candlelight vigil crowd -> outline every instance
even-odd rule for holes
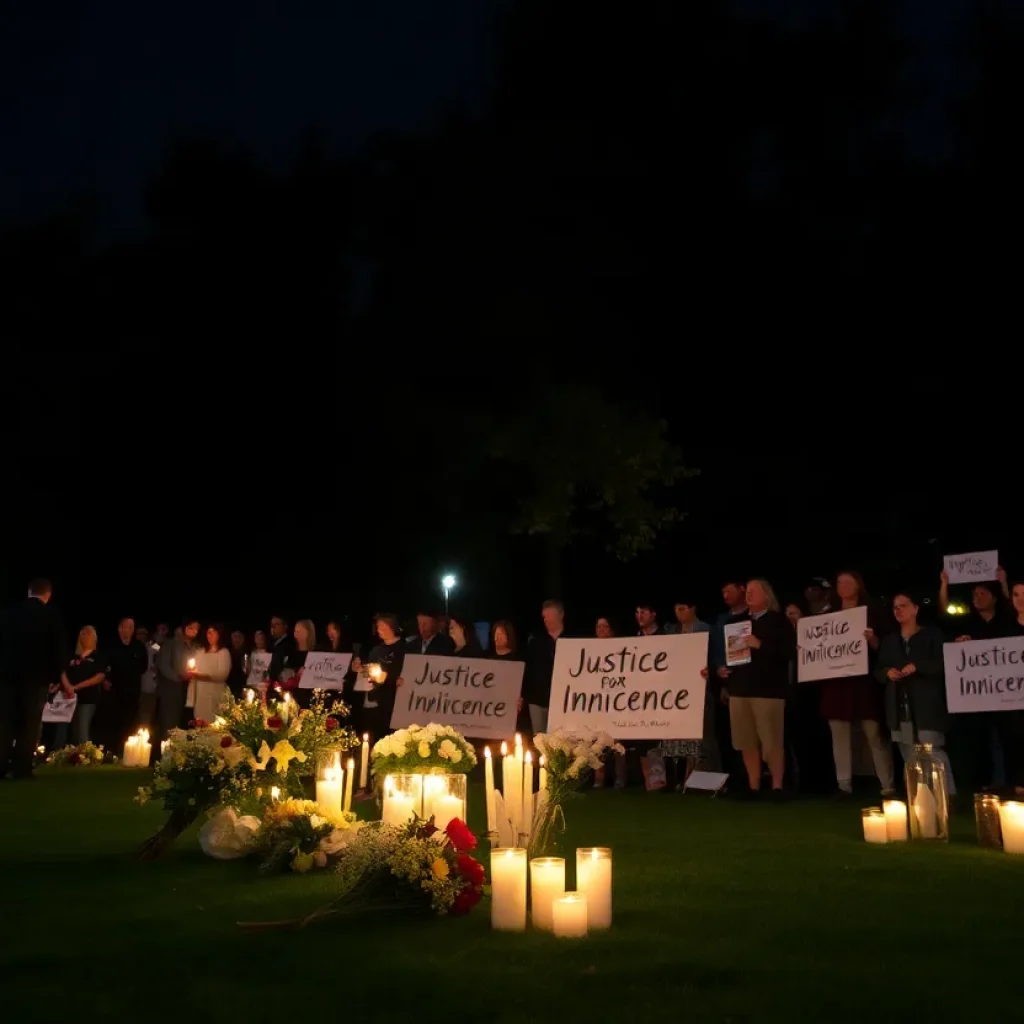
[[[952,602],[948,572],[941,572],[937,596],[897,590],[884,602],[873,600],[859,571],[810,579],[799,598],[783,602],[764,578],[723,580],[721,609],[701,609],[684,592],[670,608],[637,602],[629,628],[602,616],[588,626],[575,622],[559,600],[544,600],[537,622],[522,635],[508,619],[481,624],[426,608],[405,622],[389,612],[375,615],[364,636],[350,636],[340,620],[323,624],[272,615],[267,628],[250,632],[187,618],[173,628],[165,622],[147,626],[126,616],[115,626],[86,624],[69,634],[50,600],[54,589],[46,579],[32,580],[25,600],[5,610],[0,621],[0,778],[31,780],[36,751],[92,741],[115,751],[141,726],[163,741],[172,730],[215,719],[226,687],[237,697],[278,689],[305,707],[314,692],[300,683],[313,652],[343,656],[343,672],[329,684],[351,709],[351,728],[376,740],[392,731],[392,716],[409,654],[522,663],[522,688],[512,714],[515,729],[528,737],[548,730],[558,639],[622,639],[641,648],[645,638],[707,634],[702,726],[675,738],[621,737],[625,753],[611,752],[592,782],[595,787],[641,786],[652,792],[679,791],[694,770],[729,776],[722,792],[733,798],[783,800],[794,794],[852,799],[855,776],[873,774],[884,797],[898,791],[898,759],[907,760],[915,743],[929,743],[946,767],[951,794],[986,790],[1024,794],[1024,703],[1007,710],[953,708],[947,700],[948,645],[992,642],[990,665],[1015,665],[1012,638],[1024,637],[1024,582],[1010,583],[1001,567],[989,579],[961,581],[969,608]],[[835,614],[859,610],[859,628],[831,651],[864,649],[863,672],[801,680],[800,663],[817,657],[805,637],[829,638]],[[74,710],[67,721],[44,721],[47,706],[74,699]],[[1024,690],[1024,673],[1005,677],[1006,688]]]

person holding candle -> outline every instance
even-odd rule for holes
[[[79,745],[90,741],[91,726],[97,707],[102,684],[106,680],[109,669],[107,662],[97,653],[97,632],[93,626],[87,625],[80,630],[74,654],[61,676],[61,684],[65,693],[73,693],[78,699],[73,721],[73,743]],[[65,723],[56,727],[55,746],[59,749],[67,744],[68,727]]]
[[[875,677],[886,684],[885,697],[886,717],[893,741],[899,744],[904,761],[909,761],[916,743],[931,744],[936,757],[944,763],[949,794],[956,793],[951,765],[944,749],[948,715],[945,694],[943,648],[944,637],[936,627],[919,625],[919,603],[905,591],[896,591],[891,606],[900,630],[884,637],[880,644]]]
[[[232,669],[231,653],[228,647],[228,640],[224,626],[219,624],[212,624],[206,628],[204,649],[196,654],[196,669],[193,674],[195,693],[193,712],[195,719],[210,722],[214,720],[225,697],[225,688]]]
[[[189,667],[189,661],[194,658],[194,643],[201,627],[197,619],[185,619],[180,635],[176,635],[161,646],[156,659],[157,683],[157,742],[167,738],[171,730],[182,727],[187,693],[194,669]]]
[[[375,741],[392,731],[390,723],[407,647],[401,640],[398,619],[392,614],[381,614],[376,617],[376,632],[379,642],[370,649],[366,664],[379,666],[379,671],[373,674],[379,678],[371,678],[372,689],[364,693],[360,726],[368,731]],[[352,667],[355,672],[361,672],[363,665],[360,658],[353,658]]]

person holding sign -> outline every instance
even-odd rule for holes
[[[880,724],[883,720],[882,690],[873,675],[856,675],[821,680],[821,714],[828,721],[832,736],[832,747],[839,795],[852,795],[853,760],[852,755],[853,723],[859,721],[869,745],[875,769],[884,797],[894,796],[894,772],[891,749],[887,737],[883,740]],[[864,630],[864,640],[867,644],[869,664],[873,666],[880,644],[880,616],[871,604],[865,583],[859,572],[845,571],[838,574],[835,588],[840,612],[861,606],[867,609],[868,628]]]
[[[898,743],[905,761],[910,759],[916,743],[929,743],[945,765],[950,796],[956,792],[951,766],[944,749],[948,715],[945,693],[943,643],[942,633],[936,627],[922,626],[918,623],[919,606],[915,599],[904,591],[897,591],[893,599],[893,612],[900,630],[884,637],[880,644],[875,677],[886,684],[885,701],[887,722],[894,742]]]
[[[375,741],[391,731],[390,725],[407,646],[401,640],[397,616],[390,614],[381,614],[376,617],[376,632],[379,642],[372,647],[367,658],[366,668],[374,666],[376,670],[369,675],[370,689],[364,692],[360,728],[369,733]],[[364,666],[359,657],[353,659],[351,667],[354,672],[361,673]]]
[[[73,735],[76,746],[89,742],[92,723],[99,699],[101,684],[106,680],[109,669],[107,664],[97,653],[97,633],[94,627],[87,625],[80,630],[74,654],[61,676],[61,684],[65,694],[77,696],[77,705],[73,721]],[[66,744],[68,729],[66,723],[56,726],[55,747],[60,748]]]
[[[780,610],[778,601],[769,583],[760,577],[747,582],[745,593],[752,630],[743,642],[750,655],[749,663],[730,666],[728,676],[728,696],[733,745],[741,754],[752,794],[760,793],[762,776],[762,758],[767,764],[771,775],[773,796],[782,798],[785,770],[784,725],[790,663],[795,647],[795,637],[792,625]]]

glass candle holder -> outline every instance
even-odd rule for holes
[[[949,841],[949,800],[944,763],[936,757],[931,744],[916,744],[906,766],[906,780],[911,838],[915,840],[938,841]]]
[[[1003,848],[1005,852],[1012,854],[1024,854],[1024,803],[1016,801],[1002,801],[1000,805],[1000,820]]]
[[[885,813],[881,807],[869,807],[862,810],[862,818],[864,838],[867,843],[889,843],[888,826]]]
[[[319,758],[317,765],[317,774],[315,792],[315,800],[325,816],[335,819],[340,818],[343,808],[344,772],[341,766],[339,753]]]
[[[433,816],[435,826],[443,831],[452,819],[457,818],[465,822],[467,818],[467,793],[466,774],[428,774],[423,777],[423,809],[422,816],[428,820]]]
[[[900,800],[887,800],[882,803],[886,819],[888,838],[888,842],[903,842],[908,840],[908,827],[907,806],[905,802]]]
[[[577,893],[587,896],[588,928],[593,929],[606,929],[612,926],[612,849],[602,847],[594,848],[578,848],[576,855],[576,873]]]
[[[585,893],[573,892],[565,892],[553,901],[553,932],[556,938],[579,938],[586,937],[588,933],[588,898]]]
[[[491,851],[490,859],[492,895],[491,902],[491,921],[493,929],[503,931],[524,931],[526,927],[527,907],[527,850],[510,847]]]
[[[553,902],[555,898],[564,895],[566,884],[566,866],[565,859],[560,857],[543,857],[530,860],[531,915],[533,926],[538,930],[553,931]]]
[[[423,784],[424,776],[420,774],[397,774],[385,776],[383,787],[382,818],[384,825],[401,826],[406,825],[414,814],[423,816]]]
[[[1000,814],[1000,799],[993,794],[979,793],[974,795],[974,805],[977,833],[979,845],[985,848],[1003,850],[1003,844]]]

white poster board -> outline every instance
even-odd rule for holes
[[[859,606],[851,609],[801,618],[797,623],[798,667],[798,679],[800,683],[868,674],[868,643],[864,633],[867,628],[867,607]]]
[[[340,690],[343,686],[344,680],[353,657],[351,653],[307,652],[298,688],[309,689]]]
[[[250,655],[250,666],[246,684],[251,687],[262,687],[266,682],[272,658],[272,653],[268,651],[253,651]]]
[[[525,664],[520,661],[411,654],[406,654],[402,671],[402,685],[398,690],[391,721],[392,728],[431,723],[450,725],[467,737],[485,739],[509,739],[516,733],[517,703],[520,695]]]
[[[42,723],[71,723],[77,706],[77,696],[67,698],[62,695],[58,694],[44,706]]]
[[[949,584],[971,584],[979,582],[996,580],[999,563],[998,550],[993,550],[953,555],[944,555],[944,569],[947,575]]]
[[[578,727],[605,732],[618,740],[641,739],[703,739],[705,682],[700,672],[706,668],[709,633],[693,633],[630,638],[592,639],[559,639],[556,644],[548,723],[549,730]]]
[[[748,618],[737,622],[727,623],[723,628],[725,645],[726,667],[732,667],[751,663],[751,655],[750,650],[746,645],[746,638],[751,635],[752,625]]]
[[[946,644],[943,649],[947,706],[950,713],[955,714],[992,711],[1024,710],[1024,636]]]

